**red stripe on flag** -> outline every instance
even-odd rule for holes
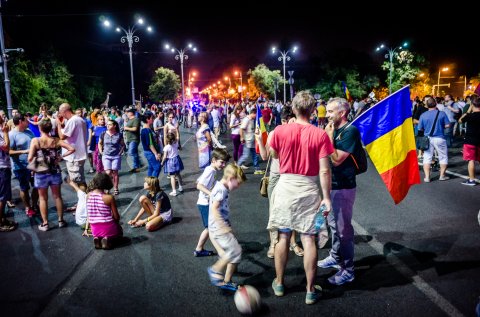
[[[408,192],[410,187],[415,184],[420,184],[420,176],[419,172],[417,155],[416,150],[412,150],[407,153],[405,160],[393,168],[387,171],[380,175],[387,187],[387,188],[396,204],[400,203],[406,196]]]

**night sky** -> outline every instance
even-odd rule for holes
[[[48,1],[30,1],[10,0],[2,3],[3,25],[8,48],[23,47],[28,58],[35,58],[52,45],[59,52],[75,76],[97,76],[105,78],[107,90],[114,90],[114,96],[128,98],[130,91],[129,63],[126,44],[120,44],[120,35],[112,30],[107,31],[101,26],[100,17],[105,16],[125,27],[134,24],[134,15],[139,14],[155,29],[154,34],[139,31],[140,42],[134,44],[134,68],[136,92],[145,94],[154,70],[160,66],[171,68],[180,74],[180,63],[162,47],[168,42],[179,48],[185,47],[190,41],[198,47],[198,53],[191,53],[185,65],[185,77],[189,70],[197,70],[200,74],[199,86],[210,84],[237,68],[242,70],[245,78],[247,70],[262,62],[272,69],[282,69],[282,64],[269,52],[272,45],[285,49],[297,44],[300,50],[287,65],[290,70],[295,70],[295,77],[307,76],[312,80],[312,73],[308,74],[309,62],[317,56],[336,56],[342,52],[348,56],[345,63],[362,64],[366,69],[377,71],[382,77],[387,75],[380,68],[385,54],[375,53],[375,48],[382,42],[391,48],[408,40],[412,51],[423,55],[430,61],[432,74],[443,64],[455,65],[455,75],[477,75],[480,71],[480,59],[475,51],[475,18],[468,15],[471,8],[461,7],[455,8],[450,4],[448,10],[437,5],[429,5],[424,9],[414,2],[391,2],[390,6],[401,5],[396,9],[386,10],[384,1],[381,5],[362,3],[347,5],[343,2],[327,3],[321,2],[313,8],[312,1],[294,1],[290,3],[265,1],[199,2],[195,5],[179,1]]]

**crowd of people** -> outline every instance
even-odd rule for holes
[[[270,238],[267,256],[274,259],[276,273],[272,286],[275,296],[285,296],[284,283],[289,250],[303,258],[306,278],[306,304],[313,304],[319,299],[320,288],[314,284],[317,267],[339,270],[327,280],[332,284],[339,285],[354,281],[354,234],[351,222],[356,192],[356,172],[351,155],[362,147],[359,131],[349,122],[370,107],[372,99],[351,104],[341,97],[319,102],[308,91],[301,91],[286,105],[276,104],[260,99],[255,103],[238,104],[218,103],[191,106],[154,105],[127,107],[122,110],[98,105],[89,113],[84,109],[74,109],[67,103],[62,103],[56,111],[41,105],[38,115],[22,114],[15,110],[8,122],[4,113],[0,114],[0,231],[14,231],[17,224],[6,217],[5,208],[13,206],[11,182],[13,174],[19,183],[21,203],[28,217],[41,216],[40,231],[48,231],[52,225],[48,213],[48,187],[52,193],[58,217],[57,225],[61,228],[66,226],[61,188],[64,181],[77,192],[78,202],[74,207],[76,223],[84,228],[84,235],[93,235],[94,248],[107,250],[125,242],[115,197],[120,195],[119,176],[124,154],[130,158],[130,173],[146,172],[143,195],[139,198],[140,209],[134,218],[126,222],[133,227],[154,231],[173,221],[173,205],[170,199],[184,192],[182,176],[184,165],[180,155],[182,137],[179,121],[184,119],[186,128],[194,128],[198,152],[198,167],[202,172],[196,183],[198,194],[197,205],[204,229],[192,254],[197,257],[219,255],[219,260],[207,269],[211,284],[224,289],[236,290],[239,286],[231,280],[241,258],[242,250],[233,232],[229,216],[228,194],[246,180],[247,160],[251,159],[255,174],[261,175],[260,160],[271,160],[268,189],[269,207],[269,221],[266,225]],[[447,180],[445,172],[448,162],[447,149],[454,134],[465,134],[463,157],[468,163],[469,179],[462,184],[475,185],[475,161],[480,161],[480,98],[474,94],[464,105],[447,94],[444,101],[429,96],[414,101],[413,115],[415,134],[430,133],[430,150],[418,154],[423,158],[424,182],[431,182],[430,163],[437,154],[440,165],[440,181]],[[317,261],[317,246],[323,247],[328,236],[325,228],[319,232],[314,223],[321,207],[332,237],[332,248],[327,258]],[[232,145],[231,155],[219,140],[221,122],[229,126]],[[256,118],[259,109],[269,133],[266,145],[262,140]],[[160,186],[159,177],[162,169],[170,180],[171,191],[167,194]],[[85,177],[85,165],[88,160],[93,178],[87,185]],[[208,239],[215,251],[204,249]],[[223,170],[223,177],[217,182],[216,173]],[[68,176],[62,177],[63,160]],[[141,143],[144,160],[140,158],[139,147]],[[303,243],[297,244],[297,235]]]

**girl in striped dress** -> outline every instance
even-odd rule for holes
[[[96,249],[112,249],[114,245],[121,241],[123,236],[123,230],[119,223],[120,217],[114,196],[104,193],[114,187],[111,179],[106,173],[97,173],[89,184],[88,186],[87,205],[88,220],[91,226],[92,234],[94,238],[94,244]]]

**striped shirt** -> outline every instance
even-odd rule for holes
[[[112,212],[109,206],[104,203],[102,197],[104,193],[100,193],[90,192],[87,202],[87,209],[89,221],[91,223],[104,223],[113,221]]]

